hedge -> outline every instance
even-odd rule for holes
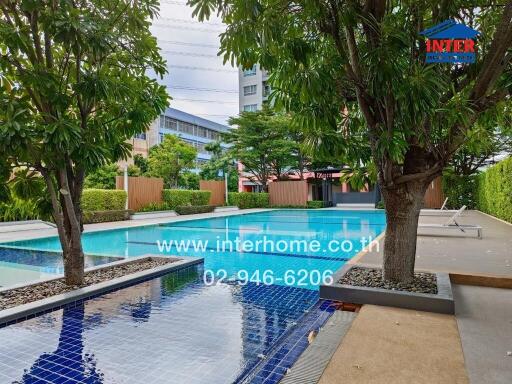
[[[83,211],[83,220],[84,224],[98,223],[107,222],[127,220],[130,218],[131,211],[127,210],[110,210],[106,211]]]
[[[201,213],[206,213],[211,212],[213,211],[215,207],[210,205],[201,205],[197,206],[180,206],[176,207],[175,211],[180,215],[196,214]]]
[[[468,209],[474,209],[477,204],[477,196],[476,196],[478,180],[478,176],[476,175],[463,176],[451,174],[444,174],[442,178],[442,187],[444,195],[448,198],[447,208],[454,209],[458,209],[464,205],[468,207]]]
[[[265,208],[269,207],[269,193],[236,192],[229,192],[228,195],[228,204],[230,205],[237,206],[241,209],[256,208]]]
[[[162,193],[162,198],[164,203],[168,208],[166,209],[172,210],[179,206],[204,206],[208,204],[211,195],[211,191],[192,190],[164,189]]]
[[[314,201],[308,201],[307,203],[307,207],[310,208],[314,209],[323,208],[324,206],[324,202],[322,201],[316,200],[312,200]]]
[[[83,211],[100,211],[123,210],[125,209],[127,195],[124,190],[114,190],[92,189],[85,189],[82,194],[81,205]]]
[[[489,214],[512,223],[512,156],[487,169],[486,171],[478,175],[477,191],[476,196],[477,205],[478,209]]]

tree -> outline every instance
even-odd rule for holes
[[[138,133],[145,132],[151,123],[167,105],[167,95],[164,87],[145,74],[149,70],[161,77],[166,71],[166,65],[159,53],[156,40],[150,33],[151,20],[158,14],[158,0],[121,0],[113,2],[98,0],[81,1],[31,0],[0,0],[0,151],[12,166],[21,166],[39,172],[46,185],[46,192],[51,198],[52,211],[63,253],[65,282],[71,285],[83,284],[84,258],[81,237],[83,229],[80,202],[86,172],[129,155],[131,146],[125,142]]]
[[[228,176],[228,191],[233,192],[238,192],[238,172],[236,159],[232,158],[229,152],[222,147],[220,142],[216,141],[207,144],[205,148],[211,155],[210,160],[203,164],[200,171],[200,177],[204,180],[224,180],[224,175],[219,175],[219,170],[223,174],[227,172]]]
[[[147,174],[149,166],[148,165],[148,160],[140,154],[136,154],[133,159],[134,161],[134,165],[138,167],[140,171],[141,175]]]
[[[290,168],[295,165],[293,155],[296,145],[287,135],[290,123],[286,116],[277,114],[266,108],[260,111],[252,112],[242,112],[240,116],[230,118],[229,124],[237,127],[222,135],[223,141],[231,145],[227,152],[227,156],[232,159],[237,159],[243,166],[249,178],[261,184],[266,192],[268,180],[273,176],[279,179],[283,178]]]
[[[164,136],[163,141],[158,145],[150,149],[148,160],[148,175],[156,177],[162,177],[167,187],[177,188],[179,179],[181,173],[194,168],[197,153],[197,149],[174,135],[169,134]]]
[[[106,164],[88,173],[85,179],[84,184],[84,188],[109,189],[116,189],[116,176],[119,174],[120,170],[117,164]]]
[[[387,225],[384,249],[383,279],[406,281],[413,279],[418,219],[425,192],[430,182],[441,174],[456,151],[464,144],[468,130],[477,123],[484,123],[487,130],[494,127],[497,107],[510,100],[512,21],[512,1],[494,2],[471,0],[433,1],[428,2],[384,0],[331,0],[322,2],[310,0],[254,0],[249,4],[243,0],[189,0],[200,20],[206,19],[216,9],[228,27],[221,37],[221,52],[225,60],[248,67],[257,62],[270,72],[275,103],[293,111],[304,128],[308,128],[320,146],[333,146],[323,138],[335,135],[346,157],[354,165],[366,163],[356,157],[369,153],[378,170],[378,181],[386,206]],[[475,64],[425,64],[425,38],[420,32],[448,19],[453,19],[479,29]]]

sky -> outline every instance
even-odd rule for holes
[[[162,55],[167,61],[168,73],[160,83],[168,87],[168,92],[173,99],[169,102],[171,107],[226,125],[228,117],[238,115],[238,71],[229,64],[223,65],[222,58],[217,56],[220,42],[219,35],[225,28],[219,18],[213,17],[208,21],[201,23],[192,17],[192,9],[186,5],[186,0],[160,0],[161,5],[160,16],[153,24],[151,30],[158,40]]]

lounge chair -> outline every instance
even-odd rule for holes
[[[421,209],[420,214],[420,215],[425,216],[451,216],[458,212],[458,210],[445,209],[448,201],[448,198],[446,198],[443,203],[443,204],[440,209]]]
[[[465,233],[468,231],[472,230],[476,231],[479,239],[482,239],[482,227],[478,225],[461,224],[457,223],[456,219],[466,210],[466,206],[464,206],[458,210],[443,224],[433,224],[435,223],[427,224],[419,224],[418,229],[428,228],[433,229],[445,229],[459,231]]]

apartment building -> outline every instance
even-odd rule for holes
[[[255,64],[252,68],[247,70],[239,69],[239,108],[240,112],[247,111],[253,111],[260,110],[270,94],[270,87],[268,83],[268,79],[269,75],[268,72],[260,68],[259,64]]]
[[[147,157],[150,148],[161,143],[165,135],[170,134],[176,135],[186,142],[197,148],[198,152],[196,161],[197,167],[206,162],[211,158],[211,154],[205,149],[205,145],[209,143],[220,139],[220,134],[227,131],[228,127],[183,111],[172,108],[167,108],[163,114],[153,122],[147,132],[135,136],[131,141],[133,147],[132,154],[132,158],[137,154]],[[120,165],[129,164],[133,164],[133,159],[130,159],[126,162],[121,162]]]

